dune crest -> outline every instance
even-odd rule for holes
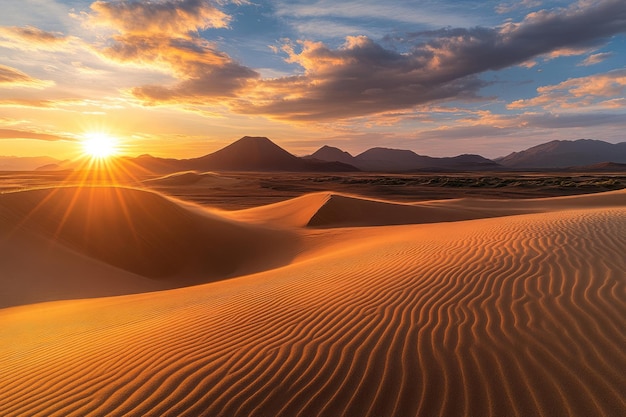
[[[253,208],[224,213],[224,215],[243,221],[255,223],[269,223],[287,227],[304,227],[321,207],[332,197],[333,193],[327,192],[319,192],[317,193],[312,193],[284,201]]]
[[[321,228],[398,225],[450,222],[486,218],[584,208],[613,207],[626,207],[626,189],[596,194],[532,199],[501,199],[497,200],[472,198],[430,201],[414,203],[403,203],[380,200],[345,194],[330,192],[313,193],[289,200],[255,208],[237,211],[224,214],[236,219],[260,223],[271,223],[289,227],[310,227]]]

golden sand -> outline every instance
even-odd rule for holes
[[[0,241],[4,308],[0,310],[0,415],[224,416],[625,416],[626,332],[626,191],[527,201],[455,200],[401,204],[321,192],[274,205],[232,213],[209,211],[141,190],[117,188],[69,188],[27,191],[0,195]]]

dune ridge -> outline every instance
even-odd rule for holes
[[[449,222],[534,213],[581,208],[620,207],[626,206],[626,189],[602,193],[562,197],[527,199],[491,199],[469,198],[429,201],[413,203],[403,203],[366,198],[354,195],[330,192],[311,193],[294,199],[259,207],[231,212],[224,212],[224,215],[240,220],[262,223],[271,223],[289,227],[312,227],[321,228],[398,225]]]
[[[391,227],[308,231],[313,236],[331,235],[341,249],[317,252],[278,269],[209,284],[154,293],[41,304],[0,310],[4,336],[0,347],[0,415],[23,415],[302,416],[432,416],[625,415],[626,403],[623,394],[625,368],[626,268],[626,207],[606,206],[458,222]]]

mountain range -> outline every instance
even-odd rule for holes
[[[255,171],[334,171],[338,172],[351,171],[358,171],[355,167],[339,161],[300,158],[288,152],[265,137],[253,137],[245,136],[237,141],[213,153],[201,157],[180,161],[186,169],[197,170]]]
[[[306,158],[328,161],[339,161],[354,166],[363,171],[396,172],[425,171],[487,171],[504,169],[498,163],[478,155],[472,155],[466,154],[453,157],[436,158],[417,154],[413,151],[378,147],[369,149],[355,157],[346,152],[334,147],[325,146]]]
[[[0,156],[0,171],[32,171],[44,166],[48,166],[59,165],[63,163],[67,163],[70,161],[61,161],[54,158],[45,156],[33,157]]]
[[[557,140],[539,145],[492,160],[476,155],[467,154],[439,158],[420,155],[410,150],[394,149],[379,147],[369,149],[355,156],[336,147],[324,146],[311,155],[299,157],[288,152],[265,137],[254,137],[246,136],[217,151],[197,158],[183,159],[160,158],[147,155],[119,158],[127,170],[157,173],[169,173],[181,171],[259,171],[308,172],[348,172],[357,171],[380,172],[414,172],[427,171],[442,172],[524,170],[553,170],[558,169],[599,171],[624,170],[626,162],[626,142],[613,144],[598,140],[582,139],[572,141]],[[20,165],[17,157],[0,157],[0,170],[34,170],[38,161],[46,162],[40,169],[49,170],[77,168],[78,164],[65,161],[51,159],[21,158],[25,163]]]
[[[519,169],[553,169],[592,165],[610,162],[620,164],[626,163],[626,142],[613,144],[597,140],[582,139],[573,141],[557,140],[535,146],[519,152],[514,152],[504,157],[495,159],[495,161],[508,168]]]

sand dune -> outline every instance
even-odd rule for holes
[[[338,227],[416,224],[456,221],[487,217],[494,217],[489,212],[474,210],[468,210],[462,207],[447,207],[445,203],[432,205],[432,202],[408,204],[378,200],[351,195],[326,192],[308,194],[304,196],[282,202],[268,205],[224,214],[236,219],[252,222],[277,224],[288,227]],[[511,214],[511,211],[505,211],[504,215]],[[498,215],[503,215],[499,210]]]
[[[305,227],[310,220],[331,197],[334,193],[322,192],[308,194],[281,202],[248,209],[221,213],[224,215],[238,220],[255,223],[266,223],[275,224],[286,227]]]
[[[312,227],[337,227],[360,226],[397,225],[407,224],[430,223],[457,221],[485,217],[492,217],[482,213],[478,213],[461,208],[450,208],[443,205],[434,207],[426,203],[406,204],[372,200],[336,194],[332,194],[328,199],[315,213],[308,221],[307,226]]]
[[[32,190],[0,195],[0,248],[13,252],[20,248],[16,257],[3,257],[3,273],[1,280],[6,289],[0,296],[0,307],[19,298],[33,302],[53,299],[45,289],[49,288],[56,294],[63,294],[66,288],[71,297],[109,295],[176,287],[210,281],[275,267],[289,262],[297,250],[297,237],[290,233],[235,222],[147,191],[117,187],[67,187],[63,188]],[[33,256],[38,266],[30,264],[28,256]],[[87,268],[77,270],[77,262]],[[32,285],[22,285],[26,278]],[[77,279],[77,274],[89,276]]]
[[[3,336],[0,340],[0,415],[275,416],[619,416],[625,415],[626,323],[626,207],[623,192],[536,203],[522,210],[542,210],[538,213],[464,221],[384,227],[301,229],[330,199],[328,195],[314,195],[238,214],[251,223],[260,222],[263,212],[280,221],[279,209],[286,215],[285,224],[301,237],[300,253],[291,263],[272,270],[201,285],[151,293],[30,305],[0,310]],[[135,190],[126,191],[170,215],[196,218],[196,213]],[[447,203],[459,207],[472,204],[458,200]],[[363,202],[339,199],[338,204],[349,205]],[[380,215],[378,201],[372,201],[375,215]]]
[[[421,202],[411,204],[385,201],[344,194],[326,192],[314,193],[290,200],[265,206],[232,212],[229,216],[241,220],[262,223],[272,223],[290,227],[341,227],[395,225],[433,223],[467,220],[570,209],[608,207],[626,207],[626,189],[604,193],[564,197],[533,199],[484,199],[470,198]]]

